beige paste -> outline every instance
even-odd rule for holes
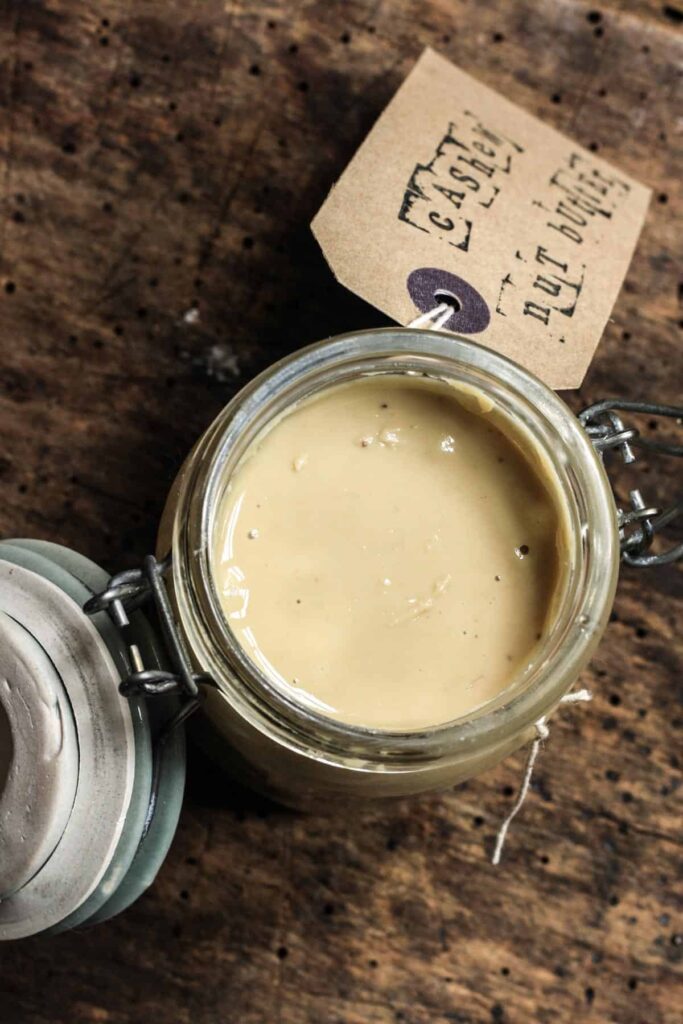
[[[489,400],[446,383],[412,376],[382,375],[335,386],[303,402],[269,428],[251,447],[230,480],[216,516],[213,568],[224,612],[235,637],[259,668],[301,702],[340,721],[378,729],[417,730],[459,718],[498,695],[532,661],[549,623],[553,601],[567,564],[566,524],[548,477],[525,454]]]

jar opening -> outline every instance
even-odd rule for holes
[[[183,484],[173,527],[174,585],[181,622],[196,660],[217,679],[223,698],[253,725],[286,744],[307,744],[311,739],[332,758],[356,755],[365,759],[406,761],[426,757],[451,757],[481,743],[501,743],[549,711],[572,685],[598,641],[608,617],[615,585],[618,560],[614,508],[607,479],[587,437],[563,401],[520,366],[466,339],[426,331],[389,329],[357,333],[309,347],[267,370],[230,403],[199,444]],[[440,380],[455,380],[464,391],[487,396],[521,438],[560,497],[558,506],[566,517],[568,570],[557,593],[553,628],[535,655],[533,665],[491,700],[458,719],[413,732],[375,728],[335,721],[304,706],[276,686],[246,655],[227,624],[215,583],[211,553],[216,513],[227,482],[257,437],[299,402],[334,385],[375,374],[416,374]]]
[[[452,377],[363,370],[354,380],[330,385],[302,399],[267,424],[224,477],[213,516],[209,568],[231,639],[283,694],[302,706],[346,724],[391,731],[423,731],[465,718],[529,677],[553,629],[575,559],[571,541],[570,506],[555,470],[531,434],[485,393]]]

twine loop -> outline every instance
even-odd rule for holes
[[[511,823],[521,809],[527,796],[531,783],[534,767],[543,742],[549,740],[550,732],[545,716],[541,716],[534,724],[536,735],[530,747],[521,783],[516,800],[507,816],[502,823],[498,831],[492,858],[492,865],[497,866],[500,862],[503,849]],[[565,695],[561,699],[560,704],[587,702],[592,701],[592,693],[585,688]]]

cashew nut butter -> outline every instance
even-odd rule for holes
[[[223,610],[236,640],[265,675],[305,706],[339,721],[375,729],[416,731],[461,718],[498,695],[532,660],[551,622],[553,605],[568,566],[567,525],[552,480],[491,400],[461,386],[419,376],[386,374],[335,385],[299,403],[256,438],[233,474],[216,512],[212,570]]]

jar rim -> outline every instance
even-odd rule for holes
[[[203,669],[219,678],[219,689],[241,716],[282,742],[309,749],[312,742],[332,761],[354,757],[363,761],[414,765],[414,759],[465,756],[474,746],[502,744],[549,712],[567,692],[590,657],[606,625],[616,585],[619,552],[615,508],[609,483],[593,445],[569,407],[537,377],[513,361],[462,336],[408,328],[382,328],[344,334],[300,349],[266,369],[231,400],[197,444],[179,494],[172,534],[174,591],[181,625],[193,654]],[[302,399],[305,386],[319,390],[364,372],[410,372],[411,367],[443,376],[445,366],[453,379],[474,381],[485,394],[492,391],[534,429],[536,442],[575,497],[575,591],[560,643],[528,673],[511,682],[499,696],[458,719],[416,731],[387,730],[340,722],[301,704],[277,687],[247,656],[232,633],[220,605],[211,570],[213,516],[231,457],[234,469],[245,450],[267,423]]]

